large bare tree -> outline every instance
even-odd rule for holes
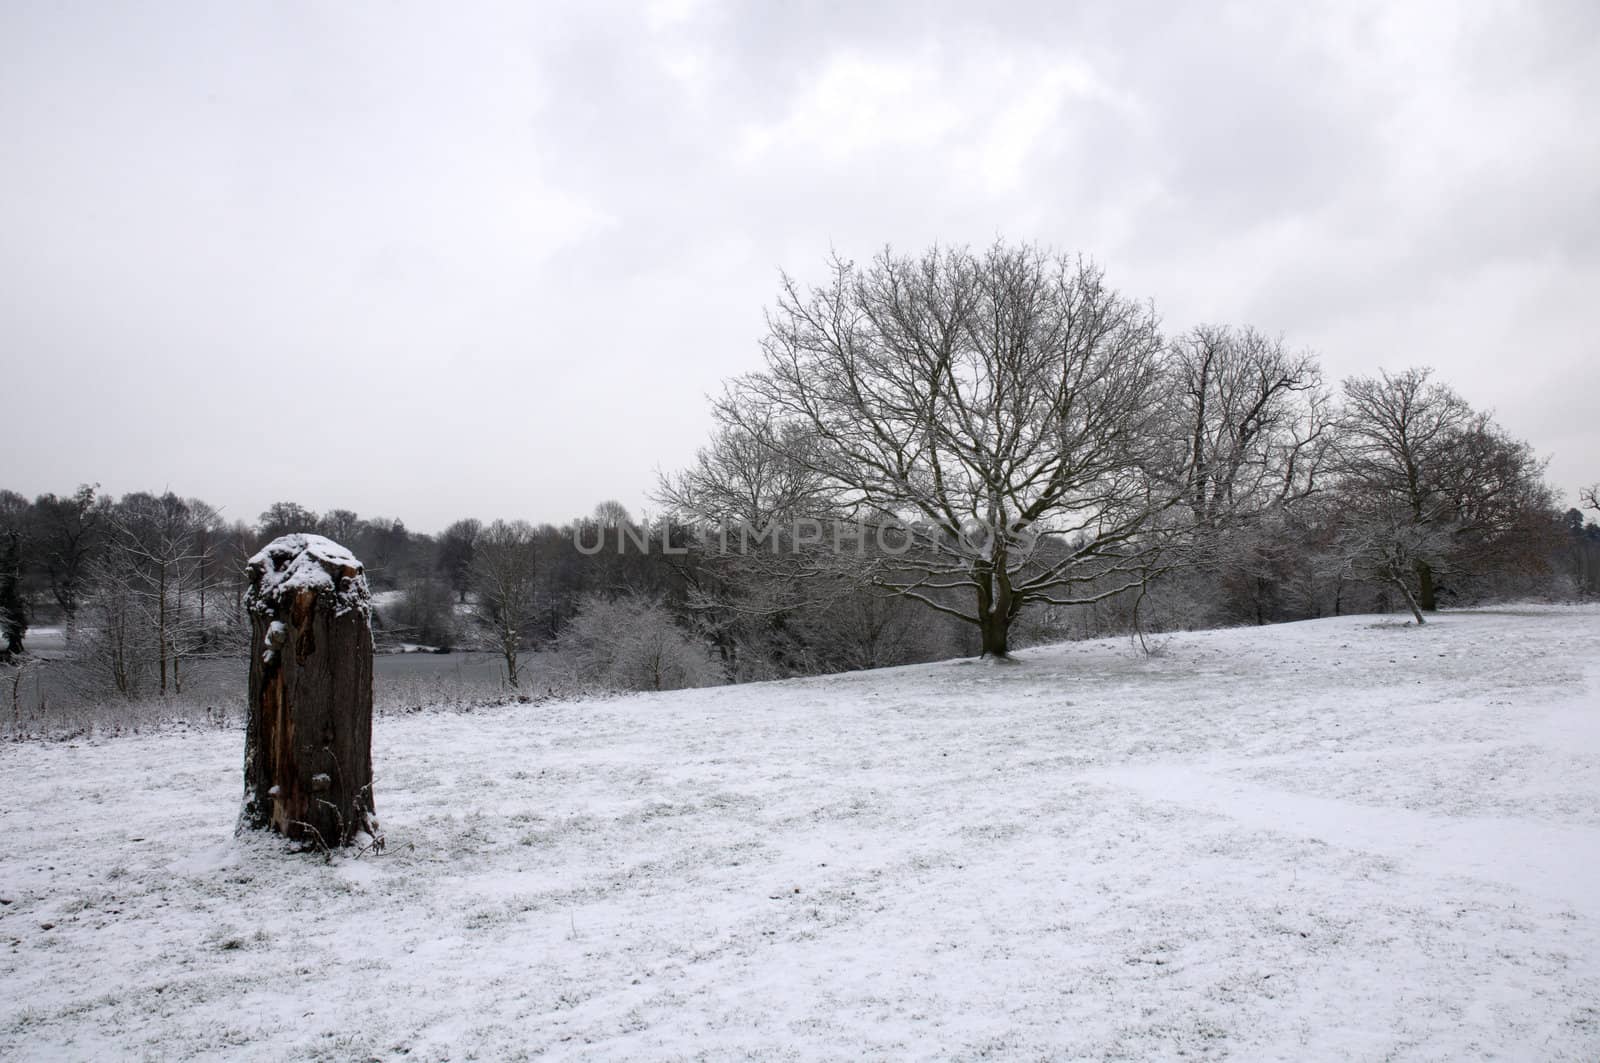
[[[110,501],[97,494],[98,485],[81,485],[72,495],[61,497],[51,494],[40,495],[35,502],[36,526],[40,539],[39,546],[53,597],[70,623],[76,612],[88,569],[99,554],[109,525]]]
[[[1219,619],[1251,619],[1261,624],[1279,613],[1290,584],[1305,578],[1303,542],[1313,510],[1307,503],[1324,488],[1326,460],[1333,437],[1331,401],[1313,355],[1290,350],[1282,340],[1249,327],[1201,325],[1175,338],[1169,345],[1168,362],[1173,381],[1173,433],[1184,445],[1184,478],[1194,533],[1186,555],[1195,565],[1190,583]]]
[[[471,584],[471,569],[475,544],[482,530],[482,521],[472,518],[455,521],[439,536],[435,562],[438,569],[444,573],[451,589],[455,592],[462,603],[466,603]]]
[[[1542,557],[1543,536],[1548,535],[1554,498],[1542,479],[1543,467],[1526,443],[1509,438],[1486,412],[1476,411],[1454,389],[1433,381],[1427,368],[1412,368],[1396,374],[1350,378],[1344,385],[1346,403],[1339,441],[1340,494],[1351,557],[1404,591],[1419,619],[1438,605],[1438,578],[1443,574],[1510,566]]]
[[[655,497],[673,518],[695,522],[713,531],[732,524],[765,529],[836,510],[824,479],[803,463],[811,439],[797,424],[775,425],[758,421],[753,410],[749,419],[760,426],[756,432],[736,424],[722,424],[688,467],[659,481]],[[786,675],[792,662],[787,628],[792,614],[820,595],[837,602],[834,581],[825,589],[803,577],[814,574],[812,565],[795,563],[795,557],[722,549],[714,537],[675,562],[684,579],[684,602],[704,634],[715,644],[730,675],[767,677],[766,667]]]
[[[536,591],[537,537],[535,531],[527,522],[497,520],[481,529],[475,540],[469,580],[474,591],[473,618],[481,643],[501,655],[508,684],[513,687],[519,686],[521,652],[536,618]]]
[[[1329,404],[1314,356],[1289,350],[1283,341],[1248,327],[1198,326],[1172,341],[1170,351],[1178,429],[1185,438],[1185,475],[1196,526],[1213,530],[1233,519],[1252,517],[1265,508],[1299,501],[1317,491],[1325,456],[1332,437]]]
[[[185,662],[216,649],[228,617],[216,615],[218,565],[216,554],[225,532],[214,510],[199,500],[184,500],[170,491],[159,496],[138,492],[126,495],[107,512],[108,537],[104,549],[84,568],[82,612],[87,612],[86,622],[68,629],[75,653],[90,673],[103,677],[118,693],[131,697],[144,693],[144,678],[155,677],[159,694],[182,693]],[[206,615],[208,597],[212,603],[212,617]]]
[[[908,548],[866,551],[874,583],[978,626],[984,655],[1005,657],[1011,624],[1029,602],[1080,603],[1106,597],[1138,584],[1148,574],[1162,519],[1182,500],[1181,455],[1161,423],[1166,406],[1162,340],[1153,311],[1116,293],[1093,264],[1030,246],[997,245],[984,252],[938,248],[912,258],[885,251],[864,266],[835,259],[827,284],[807,289],[786,275],[776,307],[768,315],[764,370],[734,381],[715,408],[723,430],[736,429],[756,445],[799,466],[811,481],[806,493],[828,499],[824,515],[856,518]]]

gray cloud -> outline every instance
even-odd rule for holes
[[[1554,459],[1551,477],[1566,490],[1600,475],[1600,434],[1586,405],[1599,285],[1600,145],[1587,131],[1600,96],[1600,24],[1592,5],[1244,5],[864,4],[748,5],[685,2],[651,7],[474,7],[470,13],[390,6],[5,5],[0,20],[0,350],[15,448],[4,484],[31,493],[98,479],[113,491],[169,485],[250,517],[275,498],[399,515],[426,529],[465,513],[563,519],[610,495],[638,505],[658,467],[685,462],[708,428],[703,394],[751,367],[779,268],[813,276],[830,249],[860,257],[881,246],[1028,238],[1096,255],[1120,288],[1155,301],[1173,330],[1202,320],[1252,322],[1319,351],[1331,376],[1425,362]]]

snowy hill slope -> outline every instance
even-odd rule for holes
[[[432,1059],[911,1056],[1065,1058],[1600,1058],[1600,609],[1532,608],[1445,614],[1422,630],[1366,617],[1173,636],[1148,659],[1120,640],[1039,648],[1011,667],[961,662],[819,679],[463,715],[380,719],[375,733],[376,798],[391,852],[326,864],[231,834],[241,786],[239,734],[186,734],[0,748],[0,1057],[14,1058]]]

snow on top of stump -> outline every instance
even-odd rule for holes
[[[304,590],[335,595],[339,614],[353,608],[369,613],[371,596],[362,565],[347,548],[323,536],[309,533],[292,533],[275,539],[250,558],[248,566],[252,574],[251,599],[275,601]]]

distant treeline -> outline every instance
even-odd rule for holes
[[[778,557],[712,555],[680,524],[636,521],[614,501],[565,525],[462,519],[435,536],[412,531],[398,518],[366,518],[342,508],[320,514],[290,501],[272,505],[253,523],[226,521],[200,499],[136,492],[112,499],[87,484],[68,494],[26,497],[0,489],[0,650],[13,659],[26,654],[29,626],[64,626],[94,686],[127,696],[182,692],[184,663],[199,657],[243,653],[245,562],[261,545],[282,534],[311,530],[345,544],[363,561],[381,605],[375,621],[381,643],[493,650],[507,660],[506,680],[515,676],[519,654],[561,643],[576,656],[592,658],[597,678],[628,688],[668,687],[903,664],[977,651],[971,628],[880,589],[800,574]],[[1173,568],[1140,589],[1090,604],[1039,610],[1018,631],[1022,642],[1123,632],[1140,623],[1152,629],[1267,622],[1406,607],[1384,582],[1343,576],[1312,528],[1287,522],[1253,532],[1207,564]],[[1600,594],[1600,526],[1571,509],[1548,514],[1544,533],[1531,535],[1521,556],[1483,570],[1454,572],[1437,591],[1448,602],[1468,602],[1499,594]],[[617,643],[632,640],[632,656],[622,661]]]
[[[0,490],[0,654],[23,657],[30,624],[61,623],[85,685],[130,696],[181,691],[186,661],[243,652],[245,559],[283,533],[319,532],[354,551],[379,595],[378,638],[441,650],[470,645],[499,655],[505,685],[520,686],[524,653],[556,646],[588,684],[655,689],[903,664],[974,652],[997,656],[1042,639],[1240,623],[1260,624],[1364,611],[1405,611],[1419,624],[1438,608],[1521,595],[1580,596],[1600,593],[1600,532],[1581,510],[1559,508],[1539,455],[1423,367],[1326,384],[1316,357],[1249,327],[1201,326],[1167,336],[1149,305],[1119,295],[1086,259],[1001,243],[981,253],[959,248],[830,263],[828,282],[809,289],[786,277],[762,348],[766,368],[733,380],[713,405],[714,434],[691,465],[657,485],[663,517],[641,522],[613,501],[566,525],[462,519],[435,536],[412,532],[400,520],[276,503],[251,524],[224,521],[207,503],[169,493],[102,497],[94,486],[32,500]],[[741,551],[691,531],[732,526],[760,545]],[[1584,505],[1600,511],[1599,484],[1579,493]]]
[[[685,599],[683,570],[658,551],[647,556],[632,544],[644,535],[616,502],[598,506],[594,516],[562,525],[463,519],[436,536],[412,531],[398,518],[365,518],[342,508],[320,514],[293,502],[274,503],[252,523],[222,520],[216,508],[200,499],[135,491],[115,499],[86,484],[67,495],[44,494],[31,501],[15,492],[0,489],[0,659],[25,656],[30,626],[64,626],[73,657],[90,668],[105,690],[131,696],[182,692],[185,663],[199,657],[241,654],[248,625],[245,609],[246,562],[262,545],[283,534],[319,533],[346,545],[361,559],[381,606],[373,619],[381,644],[414,643],[445,652],[463,645],[503,654],[514,686],[518,652],[549,645],[567,631],[587,600],[634,602],[633,612],[658,621]],[[691,677],[701,682],[711,674],[707,667]]]

